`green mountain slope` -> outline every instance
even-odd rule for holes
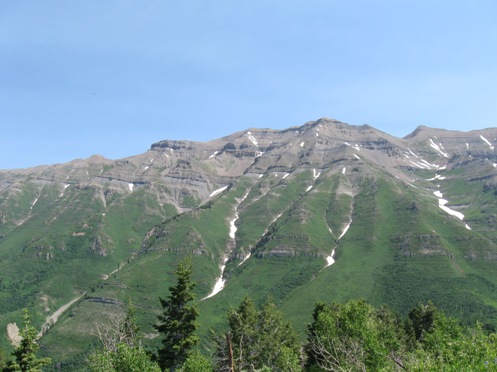
[[[59,307],[82,295],[81,299],[69,308],[42,338],[44,354],[64,359],[81,354],[95,338],[95,330],[101,322],[122,310],[122,304],[130,297],[137,306],[146,346],[158,342],[152,326],[160,310],[158,296],[165,296],[178,260],[192,254],[201,313],[201,337],[208,347],[210,330],[222,332],[226,310],[248,295],[260,303],[269,297],[279,304],[300,331],[304,330],[315,301],[344,301],[362,296],[377,305],[387,303],[402,314],[422,301],[432,300],[436,306],[471,323],[477,318],[492,326],[497,325],[496,265],[497,251],[497,159],[492,143],[496,143],[497,128],[465,133],[421,127],[401,140],[367,126],[352,126],[328,119],[322,119],[282,131],[253,129],[209,142],[164,141],[154,144],[147,153],[115,162],[97,157],[54,166],[0,172],[0,259],[1,271],[0,302],[2,325],[19,318],[20,308],[29,307],[35,314],[34,322],[39,326]]]

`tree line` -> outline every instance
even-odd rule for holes
[[[301,343],[291,325],[273,303],[268,301],[259,307],[247,296],[238,306],[229,310],[227,314],[228,331],[221,335],[213,335],[215,355],[205,356],[199,349],[199,338],[195,333],[198,327],[198,308],[195,302],[192,261],[188,258],[178,264],[176,272],[176,284],[170,287],[167,298],[159,298],[162,308],[156,328],[161,338],[161,346],[154,355],[141,346],[138,327],[135,321],[135,308],[131,302],[127,303],[125,315],[112,326],[96,330],[103,347],[88,357],[88,369],[93,372],[169,371],[190,372],[215,371],[231,372],[254,371],[402,371],[424,371],[431,370],[460,371],[464,370],[479,371],[497,370],[497,336],[478,323],[473,327],[463,326],[459,320],[447,316],[431,303],[420,304],[411,310],[405,319],[386,306],[375,307],[360,299],[341,304],[316,303],[307,330],[307,340]],[[51,361],[37,358],[36,330],[30,325],[29,314],[25,313],[24,327],[21,331],[22,341],[12,354],[12,359],[2,364],[2,371],[39,371]]]

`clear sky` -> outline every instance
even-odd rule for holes
[[[252,127],[283,129],[325,116],[351,124],[368,124],[396,136],[405,136],[419,125],[460,130],[470,130],[497,126],[497,2],[493,0],[180,0],[2,0],[0,4],[0,169],[59,163],[96,154],[115,159],[145,152],[153,142],[166,139],[210,140]]]

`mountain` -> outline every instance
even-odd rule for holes
[[[122,309],[123,302],[130,298],[138,305],[145,344],[157,342],[152,325],[160,309],[158,297],[166,295],[177,263],[187,254],[192,254],[201,314],[201,335],[206,346],[210,330],[223,330],[226,310],[249,294],[257,303],[271,297],[303,333],[316,301],[344,301],[361,296],[376,305],[386,303],[403,314],[420,302],[433,301],[436,306],[471,323],[478,319],[491,328],[497,326],[497,183],[496,128],[465,132],[419,127],[405,138],[396,138],[367,125],[355,126],[324,118],[284,130],[251,129],[205,143],[167,140],[154,143],[146,153],[114,161],[97,155],[63,164],[0,172],[0,318],[13,334],[21,309],[27,307],[35,314],[34,321],[40,327],[46,322],[42,344],[45,353],[60,360],[79,355],[94,338],[95,326]],[[75,299],[69,310],[51,315]]]

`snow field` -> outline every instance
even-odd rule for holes
[[[489,145],[490,149],[493,150],[494,150],[494,146],[490,143],[491,142],[487,140],[484,136],[480,135],[480,138]]]
[[[228,185],[225,186],[216,190],[211,193],[209,197],[213,197],[221,193],[227,189],[228,187]]]

